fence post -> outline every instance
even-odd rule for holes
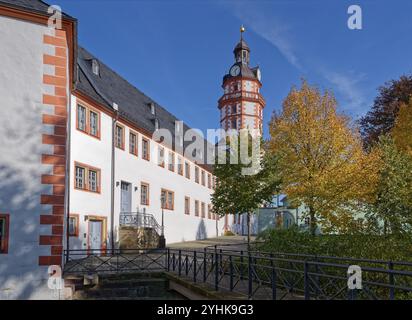
[[[223,275],[224,275],[223,264],[223,258],[222,249],[220,249],[220,260],[219,258],[220,266],[219,273]]]
[[[276,293],[277,288],[276,283],[277,281],[276,276],[276,272],[273,260],[273,254],[270,254],[271,268],[271,276],[272,294],[272,300],[276,300],[276,296],[277,292]]]
[[[219,273],[218,266],[219,268],[219,258],[216,247],[215,245],[215,290],[218,291],[218,287]]]
[[[307,261],[305,261],[304,264],[304,292],[305,300],[310,300],[309,279],[309,273],[308,275],[309,269],[309,265]]]
[[[390,272],[389,275],[390,293],[389,299],[392,300],[394,300],[395,293],[394,282],[394,274],[390,271],[393,271],[393,266],[394,266],[392,261],[389,261],[388,266]]]
[[[244,267],[243,262],[244,262],[243,255],[243,250],[241,250],[240,253],[241,257],[240,255],[240,269],[239,267],[240,273],[240,280],[243,280],[243,265]]]
[[[185,265],[185,273],[187,277],[188,274],[188,252],[186,252]]]
[[[207,250],[205,246],[204,250],[204,254],[203,269],[203,282],[206,282],[207,276],[207,269],[206,271],[207,263]]]
[[[194,277],[193,275],[193,280],[196,284],[197,268],[197,264],[196,249],[193,254],[194,254],[193,257],[193,271]]]
[[[167,271],[170,271],[170,250],[171,249],[167,248],[166,256],[167,262],[166,267],[167,265]]]
[[[250,252],[248,252],[248,298],[251,299],[252,299],[253,286],[252,273],[252,258],[250,254]]]
[[[230,271],[230,291],[233,291],[233,266],[232,255],[229,255]]]
[[[175,256],[175,252],[173,252],[173,254],[172,258],[173,256],[172,261],[173,271],[175,271],[175,265],[176,267],[175,259],[176,261]]]
[[[181,276],[181,250],[179,250],[178,255],[178,275]]]

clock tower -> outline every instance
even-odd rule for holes
[[[262,135],[262,131],[263,109],[265,105],[265,101],[260,93],[261,83],[261,73],[259,67],[249,67],[250,55],[250,49],[242,37],[245,30],[242,25],[241,30],[241,35],[239,43],[235,46],[234,51],[235,62],[231,67],[228,74],[224,75],[222,87],[225,92],[218,102],[218,107],[220,111],[220,120],[221,128],[228,130],[232,129],[236,130],[243,129],[256,129],[259,134]]]

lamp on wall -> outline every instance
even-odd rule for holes
[[[116,183],[116,187],[117,187],[121,184],[120,183],[118,180]]]

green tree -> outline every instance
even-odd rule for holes
[[[224,151],[222,152],[221,157],[217,159],[214,169],[214,174],[217,179],[216,189],[212,197],[213,211],[221,216],[228,214],[247,214],[248,236],[248,246],[250,246],[250,218],[257,208],[266,202],[270,201],[275,193],[279,191],[279,186],[280,182],[277,173],[276,166],[277,162],[276,158],[264,152],[260,147],[258,152],[252,152],[252,141],[250,136],[246,139],[239,139],[241,142],[234,146],[227,139]],[[241,160],[243,150],[246,150],[250,158],[250,163]],[[247,133],[241,130],[239,137]],[[258,141],[258,145],[263,146],[263,141]],[[253,162],[255,166],[251,165]]]
[[[397,148],[393,138],[389,135],[381,136],[378,143],[374,148],[372,152],[378,152],[381,158],[381,163],[379,167],[379,180],[375,200],[370,206],[368,216],[369,227],[373,227],[373,231],[385,234],[398,234],[412,231],[412,158],[405,152]]]

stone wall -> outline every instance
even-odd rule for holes
[[[126,249],[147,248],[157,248],[159,244],[159,236],[155,230],[151,228],[122,226],[119,233],[120,239],[120,249]]]

